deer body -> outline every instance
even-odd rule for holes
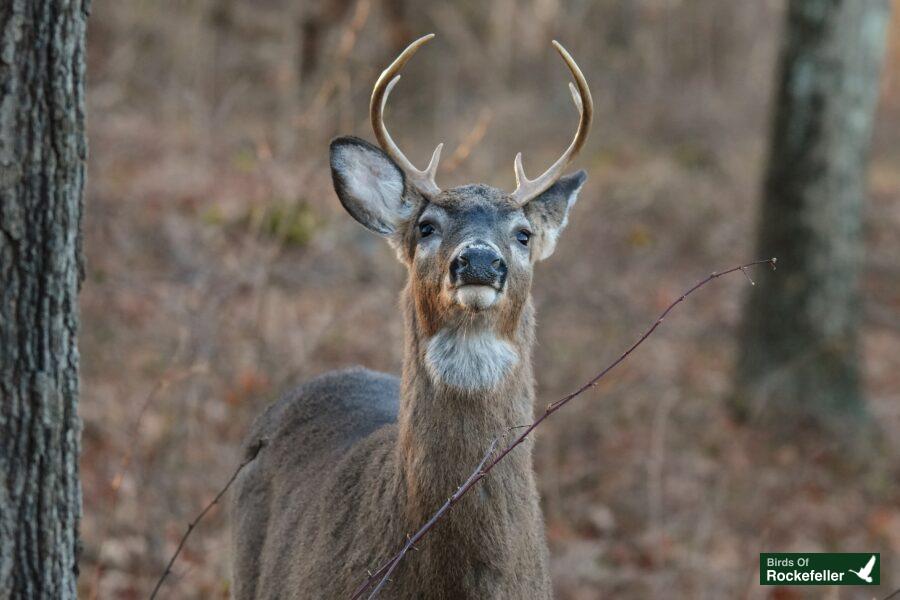
[[[350,598],[369,572],[384,563],[430,518],[469,476],[497,434],[532,421],[534,384],[531,363],[534,321],[530,292],[533,263],[550,254],[585,177],[582,172],[566,177],[520,178],[520,188],[511,195],[482,184],[441,191],[433,181],[440,146],[427,171],[416,171],[389,139],[380,115],[392,83],[382,81],[409,58],[410,48],[383,75],[373,95],[373,123],[385,152],[357,138],[337,138],[331,146],[331,162],[337,195],[350,214],[368,228],[387,237],[410,272],[402,297],[406,339],[401,379],[359,368],[322,375],[283,397],[256,421],[244,445],[247,454],[264,439],[266,445],[235,481],[233,501],[234,599]],[[532,443],[529,438],[454,506],[426,540],[399,565],[380,595],[384,598],[487,599],[551,598],[545,536],[532,464]],[[579,134],[589,123],[590,93],[575,103],[583,110]]]
[[[235,571],[234,598],[349,598],[367,573],[388,559],[448,498],[479,463],[492,438],[511,423],[526,423],[532,418],[531,368],[525,356],[491,395],[462,393],[434,387],[423,359],[425,351],[411,335],[402,379],[361,369],[325,374],[285,397],[260,417],[247,441],[251,445],[264,437],[268,444],[237,481],[235,547],[240,549]],[[386,598],[550,598],[550,588],[542,523],[531,461],[531,446],[522,446],[471,494],[466,495],[410,560],[400,565],[382,596]]]

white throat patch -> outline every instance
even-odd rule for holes
[[[518,355],[512,345],[489,332],[470,332],[442,329],[429,341],[426,351],[425,360],[429,373],[433,378],[453,387],[465,390],[470,390],[491,388],[497,385],[519,359]]]

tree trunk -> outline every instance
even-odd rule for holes
[[[87,0],[4,0],[0,5],[0,598],[76,598],[77,534],[81,508],[78,462],[81,426],[77,411],[79,357],[76,342],[79,288],[82,275],[80,224],[85,173],[84,102],[83,82]]]
[[[885,44],[888,9],[887,0],[789,0],[780,67],[758,239],[759,250],[765,257],[778,257],[778,272],[762,274],[760,284],[753,288],[746,308],[738,372],[737,408],[742,412],[761,413],[765,421],[789,424],[810,423],[829,426],[866,416],[859,382],[858,333],[860,306],[859,279],[863,256],[862,215],[866,186],[866,166]]]

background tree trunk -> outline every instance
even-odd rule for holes
[[[812,421],[829,426],[849,415],[865,416],[859,381],[857,332],[860,319],[859,277],[864,253],[861,223],[866,185],[866,166],[885,44],[888,9],[887,0],[791,0],[788,5],[768,163],[758,241],[760,253],[779,258],[778,274],[767,273],[751,293],[746,309],[738,373],[737,408],[742,412],[761,410],[776,420],[789,414],[791,423]]]
[[[82,276],[80,224],[85,173],[86,145],[84,135],[84,47],[88,2],[59,0],[6,0],[0,4],[0,286],[0,482],[0,598],[74,598],[76,594],[78,527],[81,509],[78,461],[81,428],[77,410],[79,357],[76,342],[78,323],[78,292]]]

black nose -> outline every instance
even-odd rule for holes
[[[450,267],[451,278],[455,284],[460,285],[475,284],[502,287],[507,273],[507,267],[501,255],[489,246],[480,244],[465,247],[452,262]]]

